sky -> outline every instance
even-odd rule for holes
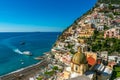
[[[93,7],[97,0],[0,0],[0,32],[32,32],[36,31],[47,32],[57,32],[62,31],[74,22],[74,20],[81,16],[84,13]]]

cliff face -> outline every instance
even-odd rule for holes
[[[95,52],[100,51],[109,51],[107,50],[111,49],[113,50],[111,50],[109,53],[117,52],[120,53],[119,48],[120,48],[119,44],[115,49],[112,49],[112,48],[117,44],[120,43],[120,0],[98,0],[94,7],[84,14],[83,15],[83,16],[74,21],[74,23],[69,27],[65,30],[63,32],[61,36],[59,36],[58,40],[57,40],[53,49],[57,49],[67,51],[71,53],[73,53],[77,52],[79,46],[87,46],[87,49],[85,50],[91,50]],[[110,29],[112,29],[115,28],[111,33],[105,33]],[[117,43],[114,43],[114,41],[117,41]],[[110,48],[105,48],[105,47],[109,47]]]

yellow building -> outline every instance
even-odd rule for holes
[[[92,36],[94,32],[94,29],[92,28],[92,24],[86,24],[82,26],[82,30],[79,35],[79,37],[83,37],[88,38]]]
[[[82,51],[78,51],[73,57],[71,63],[71,69],[72,71],[80,74],[81,75],[82,75],[88,70],[88,66],[85,54],[83,53],[80,52]]]
[[[78,39],[78,42],[82,44],[85,44],[86,42],[86,40],[84,39]]]

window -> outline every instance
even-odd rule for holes
[[[75,69],[76,69],[77,72],[78,69],[77,65]]]
[[[114,32],[111,33],[114,34]]]

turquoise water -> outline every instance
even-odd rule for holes
[[[34,57],[38,56],[42,56],[44,52],[45,52],[49,51],[56,40],[58,35],[61,33],[58,32],[36,32],[32,33],[0,33],[0,76],[9,73],[18,69],[23,68],[36,63],[39,61],[35,60],[34,61]],[[21,54],[23,51],[29,51],[34,55],[32,56],[28,56]],[[22,45],[22,44],[20,43],[24,42],[26,43]],[[19,51],[14,51],[17,49]]]

